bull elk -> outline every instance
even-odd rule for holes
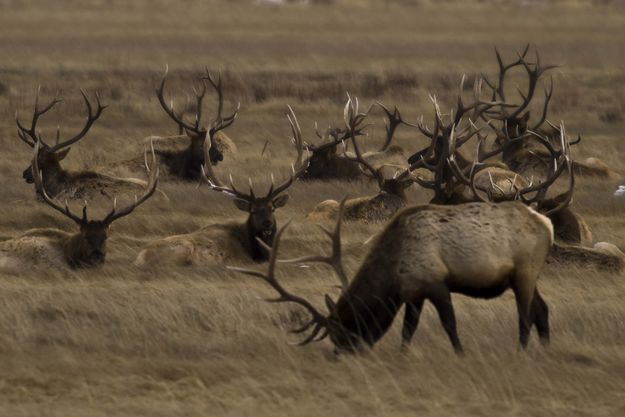
[[[363,173],[376,181],[379,191],[376,195],[372,196],[354,198],[346,201],[343,213],[345,220],[372,222],[384,221],[390,219],[396,212],[407,204],[406,190],[413,184],[413,180],[408,171],[398,172],[391,178],[386,178],[383,171],[387,164],[375,168],[364,156],[357,141],[357,134],[362,134],[364,128],[363,123],[369,112],[360,112],[357,97],[353,100],[348,97],[344,112],[345,131],[354,148],[354,157],[345,154],[345,158],[359,165]],[[309,220],[328,220],[336,215],[339,210],[339,202],[332,200],[327,200],[318,204],[307,216]],[[393,124],[388,124],[387,131],[392,130],[388,136],[392,136]],[[396,120],[402,120],[398,116]]]
[[[483,76],[485,82],[492,92],[493,101],[497,100],[508,105],[486,113],[487,117],[499,121],[498,142],[506,145],[502,157],[503,161],[514,171],[528,176],[536,173],[544,174],[550,155],[541,147],[536,147],[534,143],[522,140],[512,140],[521,136],[528,131],[534,131],[550,138],[556,139],[560,136],[559,127],[549,122],[548,118],[548,110],[553,94],[553,77],[549,81],[549,86],[544,89],[544,95],[540,117],[532,122],[530,108],[541,79],[548,71],[557,66],[551,65],[542,65],[539,52],[535,48],[535,59],[533,63],[528,60],[530,45],[528,44],[515,60],[509,63],[505,63],[496,47],[495,52],[498,64],[497,82],[491,82],[488,78]],[[599,159],[593,157],[573,162],[573,171],[579,175],[615,179],[619,179],[620,175],[615,172]],[[509,72],[520,68],[527,77],[527,90],[523,91],[517,88],[522,102],[518,105],[512,105],[507,95],[506,82]],[[582,141],[580,135],[576,141],[571,141],[572,146]]]
[[[55,145],[49,145],[44,141],[38,128],[39,119],[64,99],[56,97],[41,109],[39,105],[39,88],[36,95],[33,114],[30,126],[26,127],[22,124],[16,114],[17,133],[20,139],[32,148],[37,147],[38,151],[36,155],[37,162],[41,171],[42,181],[48,195],[53,198],[62,195],[68,198],[74,199],[78,198],[82,199],[99,194],[111,195],[124,190],[130,190],[135,191],[146,185],[145,181],[133,178],[119,178],[91,171],[68,171],[63,168],[60,163],[69,153],[71,146],[85,137],[93,125],[100,117],[107,106],[102,105],[98,94],[96,93],[96,108],[94,109],[92,104],[83,90],[80,91],[87,110],[87,116],[84,126],[77,135],[61,141],[59,128],[57,128]],[[22,176],[26,182],[30,184],[34,182],[33,166],[31,163],[23,172]],[[36,195],[41,196],[38,190]]]
[[[547,345],[550,336],[547,305],[537,290],[537,280],[553,242],[553,229],[549,219],[520,202],[504,202],[499,204],[475,203],[453,206],[425,205],[405,208],[396,215],[377,238],[353,279],[349,282],[341,262],[340,214],[333,232],[323,229],[332,239],[332,254],[328,256],[308,256],[287,261],[293,263],[322,262],[332,265],[341,282],[342,292],[336,303],[326,295],[327,314],[323,314],[307,300],[291,293],[280,284],[276,277],[276,267],[280,238],[288,224],[279,229],[271,251],[267,273],[243,268],[230,269],[260,278],[272,287],[279,295],[270,302],[292,302],[305,308],[312,318],[294,333],[312,332],[299,344],[305,344],[329,336],[337,351],[355,352],[366,346],[372,347],[388,330],[402,305],[406,305],[402,333],[402,347],[407,346],[416,330],[424,301],[429,300],[437,310],[442,324],[456,353],[462,354],[463,349],[457,333],[451,294],[458,293],[477,298],[495,298],[510,288],[514,291],[519,319],[519,339],[521,348],[526,348],[532,324],[536,326],[542,343]]]
[[[147,150],[145,158],[145,166],[149,179],[143,194],[138,199],[135,195],[134,202],[120,209],[117,208],[116,200],[113,201],[113,207],[107,215],[100,220],[93,220],[88,217],[86,202],[83,207],[81,216],[73,213],[66,202],[65,206],[58,204],[47,192],[44,180],[38,162],[38,156],[42,143],[38,141],[34,145],[33,170],[33,179],[37,190],[45,203],[73,221],[79,228],[78,233],[71,233],[56,229],[33,229],[16,238],[7,240],[0,243],[0,268],[21,271],[32,266],[53,267],[60,267],[67,266],[74,268],[97,266],[105,262],[106,254],[106,243],[110,226],[114,221],[130,214],[140,205],[150,198],[156,190],[159,172],[154,153],[152,151],[152,167],[148,166]]]
[[[325,133],[321,133],[316,125],[316,135],[323,142],[316,144],[304,144],[305,148],[310,154],[310,161],[308,169],[301,179],[306,180],[352,180],[360,178],[363,173],[353,155],[349,155],[345,148],[345,144],[350,138],[352,134],[357,137],[364,135],[365,126],[360,126],[352,132],[345,129],[329,127]],[[405,164],[405,159],[402,148],[393,144],[394,136],[399,126],[410,124],[403,120],[397,107],[391,110],[381,103],[377,103],[384,113],[385,117],[385,139],[383,145],[376,151],[365,153],[361,156],[374,166],[381,166],[388,163]],[[348,97],[348,104],[352,100]]]
[[[274,183],[273,174],[269,190],[264,196],[255,192],[250,178],[249,192],[244,192],[235,186],[231,176],[229,185],[223,184],[215,173],[207,158],[202,168],[202,178],[210,189],[224,194],[231,198],[238,209],[249,214],[244,226],[237,222],[223,224],[211,224],[193,233],[172,236],[149,243],[138,255],[135,264],[139,266],[146,266],[161,263],[168,264],[191,265],[222,262],[232,257],[251,257],[255,262],[267,261],[268,253],[259,241],[271,246],[277,229],[274,211],[288,203],[289,195],[285,193],[288,189],[307,169],[307,160],[303,161],[303,142],[299,125],[293,110],[289,106],[287,115],[297,153],[296,159],[292,167],[292,171],[288,178],[276,185]],[[212,142],[207,138],[204,152],[208,155]]]
[[[209,157],[210,162],[215,165],[223,160],[225,151],[236,152],[236,147],[232,141],[223,131],[235,122],[240,106],[240,102],[230,115],[223,116],[224,97],[222,80],[220,76],[215,77],[206,69],[206,75],[200,79],[201,85],[200,89],[194,88],[196,114],[193,122],[186,121],[183,114],[176,111],[172,102],[168,105],[164,96],[164,91],[168,74],[167,68],[156,91],[159,103],[167,115],[178,125],[180,133],[185,132],[189,140],[189,146],[182,150],[171,150],[157,149],[157,154],[161,162],[167,169],[170,175],[187,180],[195,180],[200,178],[201,168],[205,161],[205,156],[203,150],[205,140],[209,138],[211,142]],[[217,94],[217,108],[215,117],[209,124],[208,130],[202,126],[203,110],[203,102],[207,92],[206,81]]]

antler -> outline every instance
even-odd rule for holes
[[[157,186],[159,174],[159,169],[152,141],[150,144],[152,160],[152,168],[150,168],[147,159],[147,149],[144,154],[144,163],[149,179],[144,194],[140,197],[135,196],[133,203],[119,210],[116,209],[117,198],[114,199],[112,209],[103,220],[103,222],[109,224],[118,219],[132,213],[135,209],[137,207],[143,203],[153,195]]]
[[[291,106],[287,105],[288,111],[287,116],[293,135],[292,142],[296,145],[297,154],[295,162],[291,166],[292,171],[290,175],[287,179],[277,186],[274,186],[273,174],[271,177],[271,185],[266,198],[273,198],[283,192],[292,185],[292,183],[305,173],[309,164],[309,160],[307,157],[306,161],[302,162],[302,158],[304,149],[304,142],[301,135],[301,130],[295,114]]]
[[[277,280],[275,276],[275,270],[279,246],[282,235],[290,223],[289,221],[278,230],[274,240],[273,247],[269,248],[263,241],[257,238],[262,245],[268,248],[270,256],[267,274],[251,269],[228,266],[228,269],[256,277],[262,279],[280,295],[276,298],[266,300],[273,303],[284,302],[292,302],[298,304],[306,309],[312,317],[305,325],[290,332],[294,333],[302,333],[313,327],[311,334],[298,344],[303,345],[307,344],[315,340],[322,340],[327,334],[327,330],[323,332],[319,338],[317,337],[321,331],[327,328],[327,318],[323,315],[309,302],[304,298],[294,295],[286,290]]]
[[[81,89],[80,91],[85,103],[87,111],[87,118],[85,124],[80,132],[76,135],[64,141],[60,141],[60,129],[57,128],[56,144],[49,149],[53,152],[71,145],[83,138],[88,132],[94,123],[101,115],[103,111],[107,106],[101,104],[98,92],[95,93],[97,107],[95,111],[85,92]],[[32,120],[29,128],[24,127],[19,120],[16,112],[16,122],[20,139],[31,146],[35,146],[36,142],[41,141],[44,146],[48,146],[42,139],[40,135],[36,131],[39,118],[44,114],[49,111],[57,104],[64,100],[56,96],[50,103],[40,110],[38,106],[40,87],[38,87]]]
[[[209,131],[211,137],[217,132],[226,128],[233,124],[237,117],[240,106],[240,102],[238,103],[236,108],[231,115],[224,117],[222,116],[223,110],[223,90],[221,76],[219,73],[217,76],[217,80],[215,80],[206,67],[206,77],[201,78],[204,80],[208,80],[211,85],[217,93],[218,99],[217,115],[211,124]]]
[[[317,226],[332,240],[332,253],[330,256],[318,255],[307,256],[286,260],[281,260],[282,263],[290,263],[301,264],[309,262],[313,262],[326,263],[332,267],[340,280],[342,291],[345,292],[349,284],[349,281],[342,264],[342,260],[341,256],[342,252],[341,243],[341,228],[344,212],[344,208],[347,198],[344,198],[341,202],[339,208],[337,220],[335,226],[334,231],[330,231],[321,225]]]
[[[521,97],[523,102],[517,106],[513,106],[509,105],[508,107],[516,107],[510,114],[502,107],[499,113],[500,119],[513,119],[520,115],[523,111],[527,109],[534,96],[538,81],[545,72],[556,67],[555,65],[541,65],[540,55],[535,48],[536,63],[531,64],[527,62],[526,57],[529,51],[530,46],[528,43],[523,52],[518,55],[518,59],[508,64],[504,64],[498,49],[495,46],[495,51],[499,68],[498,82],[495,86],[483,75],[484,80],[491,89],[493,96],[493,102],[497,97],[506,104],[505,85],[506,75],[509,70],[516,67],[522,67],[528,75],[528,89],[526,94],[517,87],[517,90]],[[542,115],[538,123],[531,127],[533,131],[542,125],[546,119],[548,108],[553,92],[553,80],[551,80],[549,89],[545,88],[544,96],[545,96]]]
[[[196,99],[196,113],[194,122],[192,124],[184,120],[183,116],[175,111],[173,101],[168,106],[164,97],[164,90],[166,81],[168,74],[168,65],[166,69],[160,84],[156,90],[156,94],[160,104],[163,109],[169,116],[173,120],[182,128],[200,135],[204,134],[206,131],[201,125],[203,102],[207,90],[203,80],[208,80],[215,89],[218,95],[218,102],[217,117],[211,124],[209,135],[212,135],[218,131],[230,126],[236,119],[240,106],[240,102],[233,114],[224,118],[222,117],[223,105],[223,96],[221,80],[220,77],[216,83],[207,71],[207,77],[201,77],[202,85],[201,89],[193,89]]]
[[[266,198],[272,198],[283,192],[287,189],[305,172],[308,167],[308,158],[302,163],[302,159],[304,148],[304,143],[301,134],[301,130],[295,114],[289,105],[287,115],[293,134],[292,142],[296,145],[297,154],[295,162],[291,165],[292,170],[291,175],[284,181],[277,186],[274,185],[273,173],[271,177],[271,185]],[[211,145],[211,140],[205,140],[204,145],[205,161],[201,168],[202,172],[202,177],[211,189],[221,192],[238,199],[246,201],[252,201],[256,199],[251,178],[249,180],[249,193],[242,192],[235,187],[233,182],[232,175],[230,175],[229,186],[224,185],[216,176],[208,156]]]

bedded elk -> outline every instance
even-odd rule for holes
[[[206,75],[200,78],[201,87],[193,89],[195,100],[195,119],[191,122],[187,121],[182,112],[178,112],[174,107],[174,103],[167,104],[165,97],[165,87],[169,70],[167,68],[156,91],[158,101],[165,112],[178,126],[180,135],[171,137],[150,138],[156,145],[156,154],[159,158],[159,162],[169,176],[186,180],[198,180],[201,176],[201,168],[205,161],[204,148],[204,142],[208,137],[211,142],[209,157],[210,162],[214,165],[224,160],[224,154],[234,155],[237,151],[234,142],[224,133],[224,129],[230,127],[235,121],[238,115],[240,102],[231,114],[224,116],[224,97],[222,80],[219,74],[216,78],[206,69]],[[215,117],[208,125],[208,129],[203,126],[202,116],[204,101],[207,91],[207,82],[217,95],[217,109]],[[131,171],[137,170],[141,165],[141,158],[138,157],[132,160],[121,163],[121,167]]]
[[[133,178],[119,178],[91,171],[68,171],[63,168],[60,163],[68,154],[72,145],[84,138],[107,106],[101,105],[99,96],[96,92],[96,108],[94,109],[92,104],[83,90],[80,90],[87,110],[87,117],[84,125],[80,132],[71,138],[60,140],[60,128],[57,128],[55,145],[50,145],[43,141],[38,126],[39,119],[64,99],[57,97],[42,108],[39,107],[39,88],[36,95],[32,120],[29,128],[23,125],[16,114],[17,133],[20,139],[34,149],[37,142],[40,142],[39,150],[37,154],[37,161],[40,168],[44,186],[49,195],[53,198],[62,194],[67,198],[85,198],[100,194],[107,195],[122,191],[135,191],[146,185],[145,181]],[[23,178],[29,184],[34,182],[32,163],[23,172]],[[37,196],[41,197],[38,191]]]
[[[58,267],[69,266],[73,268],[96,266],[105,262],[106,254],[106,245],[109,228],[114,221],[132,213],[134,209],[152,196],[156,189],[159,172],[154,153],[152,151],[152,168],[148,164],[146,150],[145,167],[149,177],[145,190],[141,197],[135,197],[134,202],[118,210],[114,199],[112,209],[102,220],[93,220],[88,218],[86,202],[80,216],[73,213],[66,202],[65,206],[58,204],[47,192],[41,171],[38,165],[38,152],[43,144],[37,141],[34,148],[33,169],[33,177],[37,190],[46,204],[70,219],[79,227],[79,232],[71,233],[56,229],[33,229],[16,238],[7,240],[0,243],[0,269],[22,271],[30,267]]]
[[[231,176],[229,185],[224,185],[216,175],[210,163],[205,162],[202,169],[202,178],[212,190],[222,193],[231,198],[238,209],[249,214],[244,225],[239,222],[230,222],[226,224],[211,224],[193,233],[168,237],[149,243],[139,254],[135,262],[137,266],[147,266],[156,264],[193,265],[211,263],[218,263],[233,257],[251,257],[255,262],[267,261],[267,252],[259,241],[271,246],[276,232],[276,219],[273,211],[287,204],[289,197],[286,191],[306,171],[307,161],[303,161],[303,142],[299,125],[293,110],[289,106],[287,116],[290,124],[297,153],[289,178],[274,186],[273,174],[269,191],[264,195],[256,195],[250,178],[249,192],[240,191],[234,184]],[[212,142],[207,139],[204,153],[208,154]]]
[[[414,183],[410,175],[396,173],[392,178],[386,178],[383,171],[386,164],[376,168],[364,157],[357,142],[357,133],[361,133],[365,129],[362,125],[369,112],[360,113],[357,97],[353,101],[350,97],[345,105],[344,116],[347,135],[352,144],[354,151],[354,157],[345,154],[345,158],[360,166],[364,174],[375,180],[380,191],[375,195],[350,199],[345,202],[343,213],[345,220],[371,222],[376,222],[388,220],[399,210],[407,204],[406,190]],[[335,200],[327,200],[320,203],[308,214],[307,218],[316,221],[333,219],[339,211],[339,203]]]
[[[302,180],[329,180],[333,179],[344,180],[353,180],[362,177],[363,173],[353,155],[346,151],[345,141],[349,141],[352,132],[345,129],[329,127],[325,133],[321,133],[316,126],[316,135],[322,142],[318,144],[305,144],[305,148],[310,154],[310,162],[309,167],[303,176]],[[392,111],[381,103],[376,104],[382,109],[385,115],[385,141],[378,151],[364,153],[363,157],[374,166],[379,166],[390,163],[395,164],[405,164],[405,159],[402,148],[397,145],[393,145],[394,135],[400,125],[410,125],[404,121],[398,109],[394,107]],[[366,126],[360,126],[352,133],[356,136],[363,136]],[[352,100],[348,96],[348,103]]]
[[[526,348],[532,324],[536,326],[542,343],[547,345],[550,336],[547,305],[538,292],[537,280],[553,242],[553,230],[549,219],[520,202],[506,202],[498,204],[475,203],[453,206],[425,205],[405,208],[396,215],[376,239],[354,278],[350,283],[341,263],[340,215],[333,232],[323,229],[332,239],[332,254],[328,256],[309,256],[288,261],[294,263],[321,262],[332,265],[341,282],[342,292],[336,303],[326,295],[326,303],[329,313],[324,315],[308,301],[287,291],[277,280],[275,274],[280,238],[288,224],[279,230],[270,253],[270,262],[266,273],[244,268],[230,268],[236,271],[261,278],[279,294],[270,302],[293,302],[305,308],[313,318],[293,333],[312,331],[300,344],[306,344],[329,336],[337,351],[356,352],[367,346],[372,347],[388,330],[402,305],[406,305],[402,334],[402,348],[407,346],[416,330],[424,301],[429,300],[434,306],[456,353],[461,354],[463,349],[457,333],[451,294],[458,293],[477,298],[494,298],[511,288],[515,295],[519,320],[519,339],[521,348]]]
[[[559,128],[547,120],[549,106],[553,95],[553,77],[549,81],[549,87],[544,89],[544,97],[540,117],[532,122],[530,108],[541,78],[548,71],[556,67],[552,65],[542,65],[539,53],[535,48],[535,62],[528,62],[529,43],[515,61],[505,63],[496,47],[495,52],[498,64],[498,74],[496,82],[491,82],[486,76],[482,77],[492,92],[493,101],[497,100],[508,105],[485,113],[489,118],[499,121],[498,140],[500,144],[507,144],[502,155],[502,160],[514,171],[525,175],[544,174],[549,161],[550,155],[541,147],[536,147],[534,143],[522,140],[509,141],[518,137],[529,131],[536,132],[553,139],[557,142],[559,135]],[[597,158],[591,157],[583,160],[573,161],[573,171],[579,175],[615,179],[619,179],[620,175],[613,171],[602,161]],[[510,72],[520,68],[527,77],[527,90],[523,91],[517,87],[522,103],[518,105],[512,105],[507,95],[506,81]],[[574,145],[581,141],[581,136],[576,141],[570,143]]]

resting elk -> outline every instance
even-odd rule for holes
[[[210,163],[205,162],[202,171],[203,179],[210,189],[224,194],[231,198],[238,209],[249,214],[244,225],[238,222],[231,222],[224,224],[211,224],[193,233],[172,236],[149,243],[139,254],[135,262],[136,266],[148,266],[160,264],[179,265],[192,265],[218,263],[233,257],[250,258],[257,262],[267,261],[268,257],[267,252],[259,241],[271,246],[276,232],[276,219],[274,215],[275,210],[283,206],[288,202],[289,196],[286,191],[306,171],[307,161],[302,160],[304,151],[300,128],[293,111],[289,106],[287,116],[291,127],[297,155],[291,174],[287,179],[275,185],[272,179],[269,191],[264,195],[256,194],[250,178],[249,192],[245,192],[234,186],[231,176],[229,185],[224,185],[216,175]],[[211,141],[207,138],[205,148],[206,155],[210,152]]]
[[[222,80],[220,76],[215,77],[206,70],[206,75],[200,79],[202,88],[194,90],[196,101],[196,114],[193,122],[186,121],[174,108],[173,102],[168,106],[164,96],[164,91],[168,73],[167,69],[156,92],[159,103],[165,112],[179,127],[180,132],[184,131],[189,139],[189,144],[187,148],[181,151],[156,150],[160,160],[166,166],[170,174],[183,179],[191,180],[200,179],[201,168],[205,160],[203,149],[205,139],[209,138],[211,142],[209,157],[211,163],[215,165],[224,159],[224,152],[236,153],[236,147],[232,141],[223,131],[234,123],[237,117],[240,105],[229,115],[223,117],[224,98]],[[201,126],[203,114],[203,101],[207,91],[206,81],[217,94],[217,109],[215,117],[207,129]]]
[[[520,136],[529,130],[557,140],[560,135],[558,126],[554,125],[547,120],[548,110],[553,93],[553,78],[550,79],[549,87],[545,88],[541,114],[537,121],[532,122],[529,109],[542,76],[556,66],[550,65],[542,65],[539,53],[535,49],[535,63],[528,62],[528,55],[530,48],[529,43],[516,60],[505,64],[498,50],[495,48],[499,71],[496,82],[491,82],[484,76],[484,81],[492,91],[493,100],[501,101],[507,105],[487,113],[487,117],[499,122],[498,139],[499,143],[506,146],[502,155],[503,161],[514,171],[527,176],[535,174],[544,174],[549,161],[550,155],[541,147],[536,147],[534,143],[521,140],[511,140]],[[592,157],[584,160],[573,162],[573,170],[578,175],[614,179],[619,179],[620,175],[613,171],[602,160]],[[527,77],[527,91],[522,91],[517,88],[522,101],[520,105],[512,105],[507,95],[506,82],[509,72],[520,68]],[[574,145],[582,141],[579,135],[577,140],[570,144]],[[548,127],[542,127],[546,122]]]
[[[39,165],[37,156],[43,144],[39,141],[35,143],[33,162],[33,177],[36,188],[45,203],[73,221],[78,226],[79,232],[71,233],[56,229],[33,229],[16,238],[0,242],[0,270],[20,272],[33,267],[67,267],[75,268],[96,266],[104,263],[106,256],[106,243],[110,226],[116,220],[128,215],[153,195],[157,185],[159,172],[154,153],[152,151],[152,167],[148,166],[146,154],[145,165],[149,178],[147,185],[141,197],[135,197],[134,202],[118,210],[115,199],[112,210],[101,220],[93,220],[88,218],[86,202],[83,207],[81,215],[73,214],[66,201],[65,206],[59,205],[47,192]]]
[[[360,126],[353,132],[339,128],[328,128],[325,133],[320,133],[317,127],[316,131],[317,137],[323,141],[318,144],[304,144],[306,150],[310,153],[309,166],[306,172],[302,177],[303,180],[352,180],[360,178],[363,173],[353,155],[346,152],[345,142],[349,140],[352,134],[356,136],[363,136],[366,126]],[[362,156],[372,165],[378,167],[388,163],[405,164],[405,159],[402,148],[397,145],[393,145],[394,135],[399,126],[408,124],[402,118],[396,106],[392,111],[381,103],[376,104],[382,109],[385,115],[385,141],[378,151],[364,153]],[[348,103],[352,102],[348,94]]]
[[[277,281],[275,274],[280,239],[288,223],[279,230],[271,250],[269,265],[266,273],[244,268],[230,268],[236,271],[261,278],[279,294],[271,302],[293,302],[305,308],[311,314],[311,320],[293,333],[302,333],[312,328],[312,332],[300,344],[329,337],[338,352],[356,352],[367,346],[371,347],[386,333],[402,305],[406,305],[402,333],[402,348],[407,346],[416,330],[424,301],[429,300],[437,310],[442,324],[456,353],[463,354],[463,348],[458,336],[451,294],[458,293],[477,298],[495,298],[510,288],[514,291],[519,319],[519,338],[521,349],[527,346],[531,327],[535,325],[542,343],[547,345],[550,336],[547,305],[537,290],[537,280],[553,242],[553,229],[549,219],[520,202],[472,203],[454,206],[424,205],[405,208],[394,217],[376,239],[353,279],[349,283],[341,263],[340,214],[333,232],[323,229],[332,239],[332,255],[309,256],[287,261],[295,263],[322,262],[333,266],[341,282],[342,292],[336,303],[326,295],[327,314],[323,314],[307,300],[289,292]]]
[[[58,96],[42,108],[39,108],[39,89],[38,89],[31,123],[29,127],[25,127],[16,115],[17,132],[20,139],[34,149],[39,141],[37,161],[41,171],[42,179],[45,189],[52,198],[59,196],[72,199],[82,199],[102,194],[107,196],[124,191],[136,191],[146,185],[145,181],[132,178],[119,178],[91,171],[82,171],[74,172],[65,170],[60,163],[69,153],[71,146],[85,137],[96,120],[98,120],[106,106],[101,105],[99,97],[96,92],[96,106],[95,110],[83,90],[80,90],[87,110],[87,118],[83,127],[79,133],[72,137],[65,140],[60,140],[60,127],[57,131],[55,145],[50,145],[44,142],[38,127],[38,123],[40,118],[63,100]],[[31,164],[23,172],[23,178],[28,183],[34,183],[34,177]]]
[[[343,213],[345,220],[369,222],[376,222],[388,220],[400,209],[407,204],[406,190],[413,184],[413,180],[408,171],[398,172],[391,178],[386,178],[383,171],[386,164],[376,168],[364,157],[357,142],[356,133],[364,130],[362,125],[369,112],[360,113],[357,97],[353,102],[350,98],[346,104],[344,114],[347,134],[353,146],[355,157],[351,157],[346,154],[344,157],[359,164],[364,174],[376,180],[379,190],[377,195],[350,199],[346,201]],[[308,214],[307,219],[315,221],[328,220],[335,217],[339,211],[339,202],[332,200],[327,200],[320,203]]]

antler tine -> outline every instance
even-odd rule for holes
[[[476,197],[483,202],[491,202],[487,199],[484,199],[478,192],[475,182],[475,175],[478,171],[477,168],[483,164],[479,160],[479,150],[481,146],[479,143],[472,163],[469,168],[469,175],[468,177],[463,173],[456,160],[455,156],[456,152],[455,145],[455,135],[452,127],[450,139],[448,156],[446,160],[447,165],[450,167],[455,176],[458,180],[471,188],[471,190]],[[483,137],[479,137],[479,142],[483,141]]]
[[[134,202],[118,211],[116,205],[116,199],[114,202],[112,209],[103,220],[104,223],[110,224],[114,221],[131,213],[140,205],[150,198],[154,193],[158,184],[159,172],[159,168],[153,144],[152,140],[150,143],[150,149],[152,158],[153,169],[147,163],[147,156],[145,156],[147,152],[147,148],[144,153],[145,166],[146,172],[148,175],[148,182],[145,190],[142,196],[138,198],[135,194]]]
[[[168,74],[168,65],[166,65],[166,69],[159,86],[155,91],[159,102],[161,106],[168,116],[176,123],[182,128],[195,133],[199,134],[200,132],[195,125],[190,124],[185,121],[182,115],[179,115],[175,112],[173,104],[173,99],[170,107],[166,102],[164,95],[164,90]]]
[[[253,201],[254,197],[253,194],[247,194],[240,191],[234,186],[232,175],[230,175],[230,181],[229,186],[225,186],[216,175],[211,164],[209,156],[209,151],[212,145],[210,138],[206,137],[204,141],[204,162],[201,166],[201,178],[212,190],[223,193],[229,196],[246,201]]]
[[[88,132],[91,128],[94,122],[99,119],[102,113],[108,106],[101,104],[99,93],[95,91],[96,103],[97,107],[94,113],[93,108],[84,90],[80,89],[80,91],[85,103],[87,111],[87,118],[85,124],[80,132],[73,137],[61,142],[57,142],[50,150],[55,151],[69,146],[81,140]]]
[[[280,243],[282,235],[291,222],[290,219],[286,224],[281,227],[276,234],[272,248],[269,251],[269,265],[266,273],[251,269],[228,266],[227,269],[259,278],[266,282],[270,286],[278,293],[279,298],[267,300],[273,302],[292,302],[298,304],[306,309],[312,315],[312,320],[307,324],[303,330],[297,329],[305,332],[313,323],[317,325],[313,331],[314,336],[306,338],[302,343],[305,344],[313,340],[319,332],[318,327],[325,327],[327,323],[326,317],[319,312],[312,304],[303,298],[295,295],[287,291],[278,281],[275,276],[276,263]]]
[[[531,127],[531,130],[537,130],[545,122],[547,117],[548,109],[553,92],[553,78],[551,75],[550,79],[550,83],[549,88],[545,88],[544,93],[544,102],[541,117],[537,123]]]
[[[301,129],[296,116],[291,106],[287,106],[287,118],[289,122],[293,136],[292,141],[295,145],[297,154],[295,161],[291,166],[291,173],[289,177],[278,186],[274,187],[273,180],[273,175],[270,189],[267,195],[268,198],[272,198],[283,192],[291,186],[299,177],[305,173],[308,168],[309,162],[309,157],[304,162],[302,160],[304,149],[304,142],[302,138]]]
[[[575,183],[575,176],[572,167],[572,159],[570,153],[570,143],[568,140],[563,122],[560,123],[560,133],[561,145],[564,152],[565,161],[567,172],[569,179],[569,186],[566,192],[556,197],[556,198],[561,200],[557,206],[544,213],[545,215],[549,215],[558,212],[569,205],[572,200]]]
[[[77,216],[70,211],[67,201],[65,207],[64,207],[56,203],[47,193],[44,186],[41,172],[38,163],[38,156],[41,144],[42,144],[41,140],[36,140],[34,147],[34,154],[31,168],[36,189],[46,203],[53,208],[72,220],[79,225],[83,224],[86,220],[86,204],[83,209],[83,218]]]
[[[301,264],[309,262],[324,263],[330,265],[334,270],[340,281],[342,291],[346,291],[349,285],[349,281],[342,264],[341,230],[344,213],[344,209],[347,198],[346,197],[340,202],[337,220],[333,231],[330,231],[321,225],[318,225],[323,232],[331,239],[332,245],[332,253],[330,256],[320,255],[315,255],[307,256],[285,260],[280,260],[281,263]]]

